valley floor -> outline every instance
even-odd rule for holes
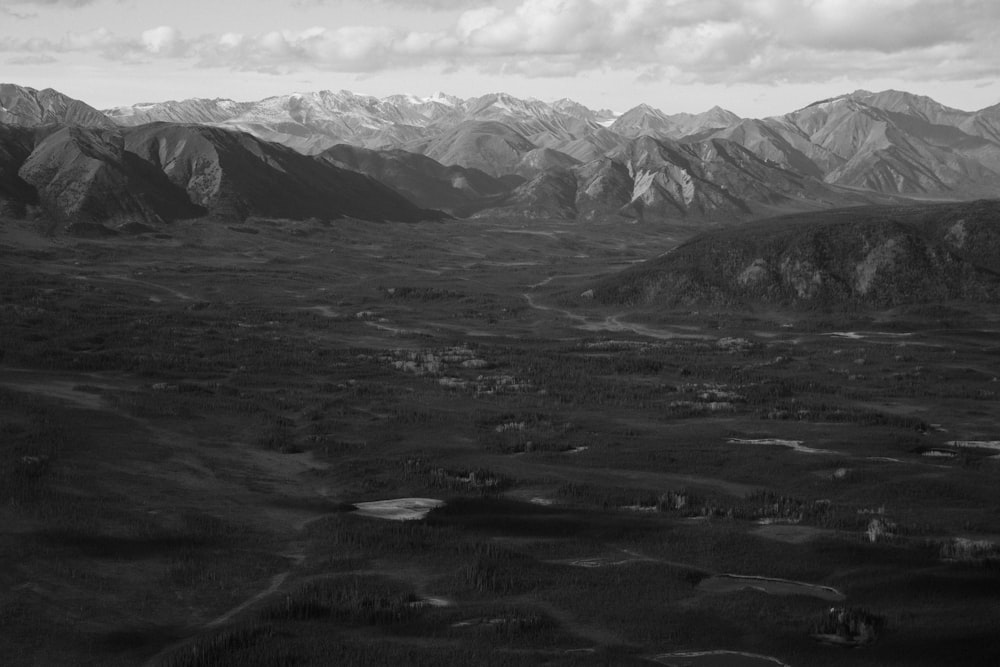
[[[597,279],[671,249],[691,232],[648,227],[500,221],[333,225],[255,220],[236,226],[201,221],[174,224],[164,233],[106,240],[44,237],[22,222],[0,222],[0,663],[7,665],[585,665],[995,665],[1000,657],[1000,497],[997,475],[1000,310],[975,304],[902,308],[887,312],[641,312],[598,305],[586,295]],[[816,640],[830,605],[864,611],[885,623],[875,641],[854,650]]]

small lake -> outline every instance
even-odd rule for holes
[[[444,505],[444,501],[436,499],[420,498],[400,498],[388,500],[355,503],[356,509],[354,513],[358,515],[385,520],[402,521],[423,519],[431,510]]]

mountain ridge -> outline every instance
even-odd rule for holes
[[[784,216],[701,234],[663,255],[606,278],[593,286],[594,297],[602,303],[644,308],[671,308],[701,305],[730,306],[776,305],[814,308],[839,307],[891,307],[921,302],[958,300],[1000,302],[1000,273],[995,254],[1000,246],[1000,200],[901,207],[863,207]]]
[[[1000,105],[969,113],[905,91],[858,91],[822,100],[780,116],[748,120],[717,106],[699,114],[669,114],[643,103],[621,114],[592,109],[567,98],[548,103],[497,92],[465,99],[440,93],[430,97],[395,95],[381,98],[344,91],[322,91],[269,97],[255,102],[238,102],[224,98],[183,100],[118,107],[107,116],[62,94],[11,85],[3,87],[5,124],[39,128],[84,125],[138,137],[151,125],[171,125],[197,142],[211,134],[215,143],[228,145],[229,172],[250,175],[262,159],[280,170],[294,163],[298,181],[287,185],[303,201],[310,199],[302,183],[324,190],[316,175],[329,168],[347,169],[388,187],[384,192],[458,215],[548,217],[573,220],[705,220],[733,223],[766,215],[930,197],[963,200],[1000,195]],[[27,184],[9,167],[0,167],[0,196],[12,211],[28,206]],[[241,202],[226,213],[240,218],[252,210],[276,216],[282,212],[250,191],[225,201]],[[5,164],[15,164],[20,144],[10,134]],[[308,209],[276,192],[274,196],[298,216]],[[286,151],[317,159],[303,172],[305,163]],[[196,192],[189,192],[192,204],[200,206]],[[376,217],[373,206],[359,208]],[[232,161],[238,152],[246,164]]]
[[[466,99],[440,94],[431,99],[399,95],[379,98],[342,91],[281,96],[254,103],[231,103],[227,107],[243,116],[214,120],[311,153],[336,137],[338,142],[376,149],[401,148],[431,156],[446,165],[472,166],[497,176],[516,173],[530,177],[538,172],[518,172],[516,157],[538,147],[557,151],[584,163],[621,150],[632,140],[643,136],[689,143],[719,138],[737,142],[766,161],[834,185],[892,195],[919,196],[936,194],[962,199],[1000,194],[1000,104],[972,112],[954,109],[925,96],[894,90],[875,92],[860,90],[817,101],[783,115],[759,119],[742,118],[718,106],[700,113],[668,114],[646,103],[619,114],[593,110],[566,98],[549,103],[496,92]],[[120,108],[110,116],[122,123],[159,115],[171,120],[179,114],[175,103],[166,103],[158,110],[143,104],[142,116],[128,117]],[[507,139],[482,139],[484,125],[472,130],[474,136],[461,138],[455,135],[482,122],[497,122],[495,135]],[[313,114],[282,117],[293,100],[302,100]],[[191,101],[193,118],[204,117],[203,102]],[[338,118],[322,118],[323,109],[336,109]],[[495,144],[490,150],[482,146],[487,140]],[[442,142],[458,145],[441,148]]]

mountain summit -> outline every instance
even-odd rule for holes
[[[57,124],[77,125],[85,127],[114,128],[115,124],[106,115],[82,102],[71,98],[51,89],[38,90],[13,84],[0,84],[0,123],[25,127],[36,127]]]

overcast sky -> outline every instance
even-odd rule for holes
[[[38,88],[51,87],[98,107],[196,97],[226,97],[245,101],[292,92],[344,89],[380,96],[396,93],[427,95],[440,91],[465,97],[500,91],[550,101],[567,96],[591,107],[623,111],[643,101],[670,113],[702,111],[717,104],[744,116],[760,117],[787,112],[823,98],[855,90],[897,88],[931,96],[947,105],[973,111],[1000,101],[1000,0],[499,0],[487,3],[463,0],[0,0],[0,80]]]

